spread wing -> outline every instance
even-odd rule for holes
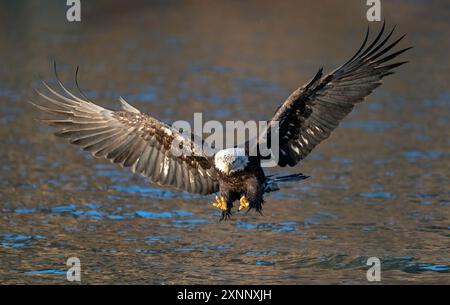
[[[153,182],[163,186],[169,186],[192,193],[207,194],[218,192],[218,183],[215,177],[215,170],[211,159],[203,155],[198,155],[202,150],[195,146],[194,140],[186,138],[178,131],[166,124],[140,111],[127,103],[121,97],[122,110],[116,111],[108,110],[89,101],[76,96],[66,89],[58,79],[58,81],[65,94],[61,94],[43,82],[49,93],[48,95],[36,91],[46,102],[45,104],[32,104],[41,110],[56,117],[42,120],[47,124],[55,126],[59,129],[54,135],[67,139],[70,143],[81,147],[97,158],[105,158],[123,167],[130,167],[132,171],[147,177]]]
[[[360,49],[350,60],[332,72],[324,76],[321,68],[312,80],[302,87],[294,91],[278,109],[269,124],[269,128],[277,121],[279,125],[279,158],[278,165],[283,167],[287,165],[294,166],[302,159],[306,157],[317,144],[329,137],[331,133],[345,116],[353,109],[354,105],[362,101],[377,87],[382,83],[382,78],[393,73],[393,69],[407,62],[406,61],[392,63],[390,61],[410,48],[403,49],[386,55],[405,35],[390,43],[389,41],[394,31],[395,27],[382,39],[385,27],[384,23],[379,34],[370,45],[366,47],[369,35],[369,29]]]

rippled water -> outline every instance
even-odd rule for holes
[[[103,161],[97,160],[51,136],[51,129],[37,124],[34,110],[26,101],[35,98],[31,88],[39,86],[38,78],[52,79],[49,58],[58,59],[62,78],[71,84],[76,64],[81,66],[80,82],[87,95],[105,106],[115,107],[120,95],[139,108],[169,122],[178,119],[192,120],[193,111],[203,111],[204,120],[249,119],[268,119],[278,104],[294,89],[309,79],[322,64],[328,71],[342,63],[359,45],[366,25],[364,4],[360,1],[252,2],[165,2],[149,4],[141,0],[130,6],[114,1],[83,2],[82,23],[66,23],[64,1],[1,1],[0,12],[3,34],[0,38],[0,142],[0,283],[66,283],[67,257],[79,257],[82,265],[82,283],[219,284],[253,284],[366,283],[367,257],[380,257],[382,265],[382,283],[450,283],[450,139],[450,61],[448,56],[450,28],[450,6],[444,1],[409,1],[383,2],[385,16],[390,23],[397,23],[399,32],[409,32],[403,46],[414,45],[414,49],[405,56],[411,63],[386,79],[386,84],[355,110],[332,135],[295,169],[281,169],[285,173],[299,170],[311,176],[307,181],[287,186],[267,198],[264,216],[237,214],[228,222],[218,223],[219,214],[210,204],[212,198],[191,195],[158,188],[144,180]]]

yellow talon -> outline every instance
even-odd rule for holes
[[[249,201],[247,199],[245,196],[245,195],[240,198],[240,202],[239,211],[243,209],[248,208],[250,205]]]
[[[225,210],[227,210],[227,205],[225,200],[224,197],[220,196],[221,197],[216,196],[216,202],[213,203],[213,207],[214,206],[224,211]]]

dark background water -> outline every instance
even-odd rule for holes
[[[0,283],[66,283],[67,257],[79,256],[82,266],[82,283],[219,284],[251,284],[366,283],[367,257],[377,256],[382,261],[382,283],[450,283],[450,196],[449,181],[450,159],[450,58],[450,6],[448,1],[383,1],[383,15],[389,25],[398,24],[398,33],[409,33],[402,46],[416,46],[403,57],[411,62],[400,69],[364,103],[359,105],[335,132],[295,169],[281,169],[286,173],[299,170],[311,176],[308,181],[287,186],[266,199],[265,216],[235,215],[230,222],[217,223],[218,213],[210,204],[213,198],[196,196],[161,189],[107,162],[93,159],[85,153],[52,136],[51,129],[37,124],[35,111],[26,101],[36,99],[31,87],[40,87],[39,79],[52,80],[50,59],[59,61],[60,76],[68,83],[73,83],[75,66],[80,65],[80,82],[88,96],[104,106],[117,107],[119,95],[140,109],[168,122],[180,119],[192,121],[192,112],[203,112],[204,120],[267,119],[290,92],[311,78],[321,65],[328,71],[344,62],[359,46],[367,26],[365,1],[159,1],[82,1],[82,23],[67,23],[65,1],[2,1],[0,5],[0,176]]]

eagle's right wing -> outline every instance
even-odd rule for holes
[[[195,143],[170,126],[152,117],[141,112],[121,99],[122,110],[116,111],[109,110],[74,95],[59,82],[66,95],[62,95],[43,82],[51,95],[46,95],[37,90],[40,96],[46,100],[46,105],[31,103],[41,110],[56,117],[42,120],[48,124],[60,128],[54,135],[68,139],[70,143],[81,147],[97,158],[105,158],[123,167],[131,167],[132,171],[147,177],[153,182],[163,186],[171,186],[177,189],[191,193],[208,194],[219,191],[212,159],[203,155],[201,148],[196,147]]]

